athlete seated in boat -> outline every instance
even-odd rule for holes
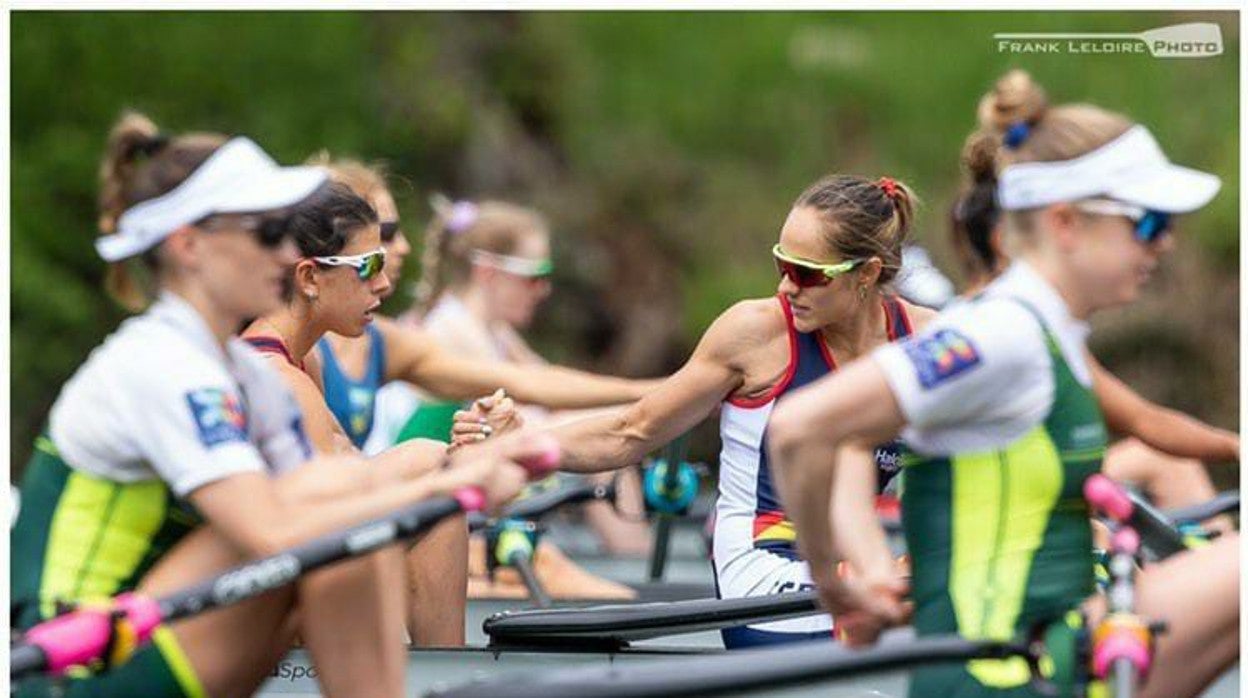
[[[330,183],[323,198],[306,203],[293,211],[291,233],[301,255],[288,277],[286,304],[254,321],[242,336],[268,355],[293,392],[305,414],[305,427],[315,449],[327,453],[356,453],[356,448],[327,404],[318,357],[311,351],[326,331],[352,337],[361,336],[374,321],[385,358],[384,380],[404,379],[427,387],[432,391],[464,399],[487,393],[499,386],[543,404],[562,407],[588,407],[630,401],[644,393],[650,382],[596,376],[558,367],[522,367],[464,359],[442,349],[425,334],[373,316],[391,286],[384,272],[385,257],[376,211],[343,184]],[[418,644],[463,644],[467,564],[467,532],[463,517],[446,520],[427,533],[408,557],[413,596],[409,616],[411,637]],[[418,440],[402,444],[370,459],[386,467],[396,461],[423,471],[439,466],[445,447],[432,441]]]
[[[876,181],[848,175],[831,175],[812,184],[794,203],[771,253],[781,275],[776,297],[741,301],[722,314],[706,332],[686,365],[655,391],[619,414],[587,420],[553,429],[563,448],[563,468],[584,472],[623,467],[684,432],[720,408],[721,451],[713,555],[718,592],[722,598],[737,598],[793,591],[814,586],[809,567],[796,550],[794,530],[774,488],[765,444],[769,437],[769,418],[776,399],[835,370],[842,364],[922,327],[936,313],[899,300],[889,291],[913,217],[913,197],[906,185],[885,177]],[[897,444],[883,439],[872,460],[879,477],[862,477],[853,483],[859,496],[846,496],[836,509],[855,533],[843,542],[848,560],[862,579],[898,579],[875,517],[874,498],[898,471]],[[729,648],[829,637],[831,617],[817,616],[725,630],[724,642]],[[477,414],[455,422],[457,437],[469,442],[481,428]],[[877,534],[876,546],[862,537]]]
[[[1094,389],[1110,430],[1127,436],[1108,448],[1102,469],[1113,479],[1140,487],[1161,508],[1178,508],[1209,500],[1217,494],[1202,461],[1239,463],[1239,436],[1148,401],[1102,367],[1093,357],[1089,357]],[[964,296],[973,297],[1004,271],[1010,261],[1003,244],[996,195],[997,183],[993,160],[994,142],[980,131],[969,138],[963,150],[962,162],[966,177],[962,193],[952,207],[951,235],[969,285]],[[1019,105],[1009,119],[1028,121],[1044,106],[1043,98],[1028,102],[1018,97],[1040,90],[1023,71],[1015,71],[1003,78],[984,105],[1002,102]],[[1206,529],[1224,531],[1234,527],[1225,515],[1206,524]]]
[[[423,328],[461,356],[526,366],[543,366],[549,363],[529,346],[520,333],[530,325],[538,307],[552,291],[551,234],[547,222],[538,212],[501,201],[453,202],[434,196],[435,214],[426,229],[416,306],[404,319]],[[582,511],[608,554],[644,555],[649,552],[650,536],[646,524],[620,516],[610,503],[598,501],[585,505]],[[449,440],[453,411],[459,404],[448,405],[429,395],[418,395],[396,440],[419,437]],[[640,516],[643,507],[640,483],[635,471],[626,471],[616,484],[622,506]],[[584,412],[552,412],[536,405],[520,404],[527,424],[535,426],[587,416]],[[398,383],[392,390],[401,391],[408,387]],[[596,477],[607,482],[612,476],[604,474]]]
[[[844,451],[902,435],[911,452],[904,467],[903,508],[906,541],[913,563],[913,624],[920,635],[957,634],[973,639],[1007,639],[1026,632],[1038,621],[1057,620],[1048,635],[1051,662],[1040,663],[1044,673],[1065,686],[1076,673],[1074,642],[1082,627],[1103,613],[1103,597],[1089,596],[1094,590],[1090,512],[1082,493],[1084,481],[1098,470],[1108,441],[1085,341],[1092,313],[1132,301],[1173,242],[1168,232],[1169,216],[1199,209],[1220,187],[1217,177],[1170,164],[1147,128],[1092,105],[1039,107],[1023,120],[994,94],[986,107],[985,132],[995,138],[994,158],[1006,246],[1015,252],[1013,264],[974,299],[949,309],[915,337],[885,348],[784,399],[773,415],[770,448],[782,498],[791,513],[825,601],[853,642],[867,642],[904,615],[897,589],[839,580],[833,572],[837,522],[828,520],[829,502],[839,503]],[[1142,696],[1191,697],[1237,660],[1239,645],[1239,534],[1233,533],[1148,567],[1136,578],[1136,612],[1166,624]],[[911,696],[1038,696],[1022,658],[919,669],[912,675]],[[1039,97],[1030,92],[1018,101],[1030,104]]]
[[[415,421],[414,404],[404,397],[417,391],[405,381],[392,379],[387,385],[387,342],[374,322],[360,336],[352,337],[328,332],[317,342],[314,356],[321,366],[324,399],[346,436],[367,454],[374,455],[393,446],[403,425],[386,429],[386,423],[395,421],[388,414],[400,409],[403,419]],[[327,168],[332,179],[351,188],[354,193],[367,201],[378,214],[382,248],[387,252],[383,272],[390,284],[381,297],[389,297],[400,282],[404,260],[412,249],[399,225],[398,210],[381,168],[349,160],[331,160],[324,153],[310,162]],[[636,595],[630,588],[584,572],[548,541],[541,541],[535,555],[535,571],[549,593],[557,597],[628,599]],[[500,570],[492,581],[486,577],[484,539],[475,535],[470,541],[468,555],[468,596],[486,595],[525,598],[528,589],[508,570]],[[460,358],[494,361],[496,357],[482,356],[448,340],[448,334],[429,326],[427,335]],[[450,412],[434,407],[433,414],[446,413],[444,426],[429,424],[402,439],[428,438],[449,442]],[[450,403],[452,410],[462,403]],[[638,537],[646,540],[644,529]]]
[[[313,459],[296,402],[267,363],[233,335],[244,319],[270,312],[279,305],[283,277],[298,256],[287,235],[288,207],[321,195],[325,174],[313,168],[281,168],[250,140],[209,134],[165,136],[144,116],[128,114],[113,128],[104,162],[98,251],[110,266],[110,290],[136,310],[157,297],[146,313],[127,321],[96,349],[61,390],[23,478],[21,511],[11,533],[13,626],[25,629],[56,614],[60,603],[97,602],[130,590],[156,596],[183,588],[243,562],[468,485],[480,485],[495,505],[517,494],[525,480],[523,469],[481,449],[460,468],[423,477],[383,478],[383,471],[363,469],[358,458]],[[154,696],[251,695],[299,633],[315,659],[325,694],[337,696],[401,696],[407,667],[400,642],[403,595],[401,550],[393,547],[306,576],[292,586],[155,631],[154,640],[123,665],[96,676],[76,675],[62,690],[39,679],[21,684],[18,696]],[[141,266],[152,283],[144,289],[130,273]]]

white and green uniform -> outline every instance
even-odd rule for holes
[[[195,309],[179,297],[166,292],[148,312],[128,320],[91,354],[62,390],[50,413],[47,435],[39,438],[23,479],[21,512],[11,534],[12,551],[11,582],[15,626],[26,627],[55,613],[56,603],[98,599],[134,589],[140,579],[166,552],[201,521],[185,498],[200,487],[238,473],[257,472],[275,475],[305,462],[312,455],[295,401],[281,379],[251,347],[234,337],[223,349]],[[194,695],[197,682],[166,634],[162,651],[184,694]]]
[[[1094,590],[1089,510],[1081,491],[1086,478],[1099,470],[1108,437],[1094,394],[1084,345],[1088,326],[1072,317],[1058,292],[1032,268],[1021,261],[974,299],[954,305],[916,337],[879,349],[871,355],[884,372],[907,423],[901,435],[913,452],[903,460],[902,507],[907,543],[913,566],[914,625],[920,635],[956,633],[969,638],[1008,639],[1028,630],[1037,621],[1063,618]],[[911,684],[925,697],[1033,696],[1022,659],[919,670]],[[1053,654],[1054,668],[1064,681],[1074,657],[1067,650]],[[1070,632],[1060,639],[1069,648]]]

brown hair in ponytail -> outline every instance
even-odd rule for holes
[[[176,187],[226,141],[226,137],[218,134],[189,134],[173,138],[165,137],[149,118],[136,112],[126,111],[111,130],[100,170],[99,225],[100,233],[115,234],[118,221],[125,210],[143,201],[163,195]],[[131,310],[140,310],[151,300],[152,288],[137,277],[131,260],[111,264],[105,278],[105,290],[123,306]],[[157,257],[154,250],[141,257],[151,271],[155,271]]]
[[[798,197],[793,207],[807,207],[815,209],[824,220],[825,240],[828,248],[844,259],[878,257],[883,265],[877,284],[882,285],[891,282],[901,269],[902,249],[912,227],[916,197],[908,186],[901,182],[887,177],[872,181],[859,176],[838,174],[825,177],[814,183]]]

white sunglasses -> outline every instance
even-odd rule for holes
[[[370,252],[354,255],[319,256],[309,258],[319,265],[328,266],[349,266],[356,269],[358,276],[361,280],[368,280],[374,277],[384,269],[386,254],[384,248],[380,248]]]

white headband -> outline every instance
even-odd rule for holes
[[[221,146],[184,181],[166,194],[140,203],[126,210],[119,219],[117,233],[97,238],[95,247],[103,259],[113,262],[139,254],[157,245],[178,228],[216,213],[260,212],[286,207],[303,200],[327,180],[327,173],[318,167],[282,167],[249,138],[236,137]]]
[[[999,177],[998,202],[1002,210],[1022,210],[1097,196],[1106,196],[1149,209],[1172,213],[1189,212],[1206,204],[1220,188],[1220,180],[1216,176],[1170,163],[1151,133],[1144,126],[1136,125],[1119,137],[1095,150],[1072,160],[1053,162],[1029,162],[1006,166]]]

